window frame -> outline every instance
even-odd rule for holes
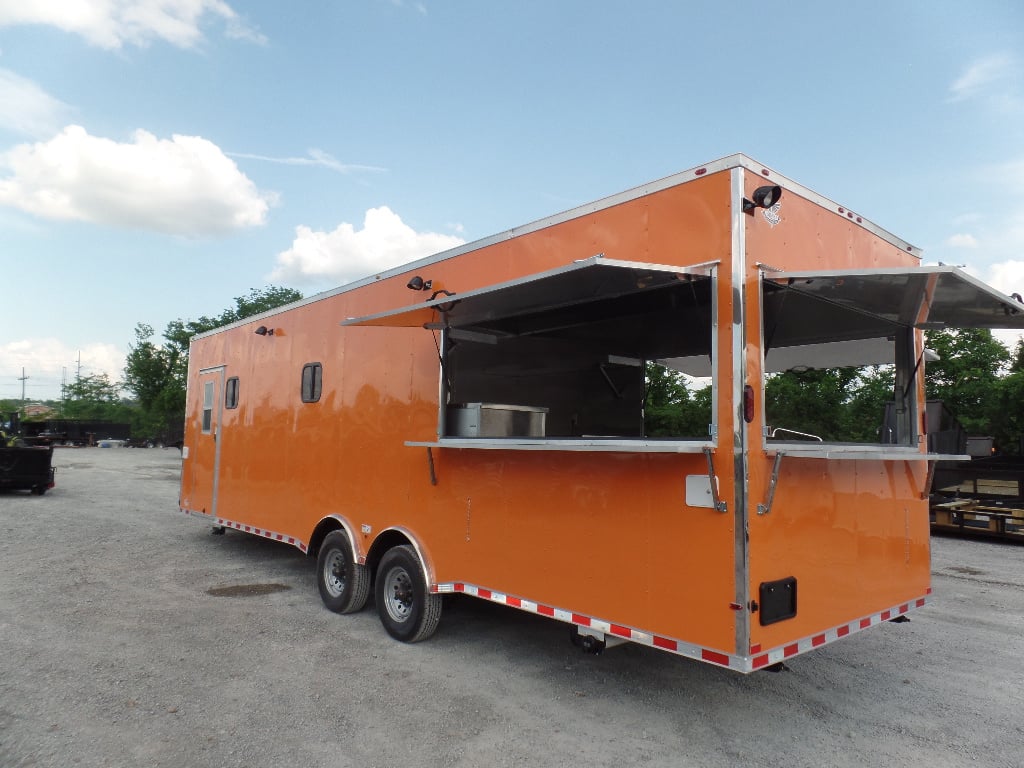
[[[925,437],[918,418],[923,406],[918,401],[918,386],[925,353],[921,331],[936,328],[1024,328],[1024,305],[954,267],[919,267],[890,267],[831,270],[761,270],[759,321],[761,335],[762,369],[766,372],[785,368],[766,359],[775,330],[767,331],[766,285],[774,291],[790,291],[797,301],[810,301],[850,316],[858,315],[866,323],[876,323],[873,333],[835,335],[837,341],[854,344],[884,340],[892,356],[885,360],[862,358],[848,365],[893,364],[895,369],[894,412],[899,420],[893,423],[894,436],[891,441],[845,443],[820,439],[816,441],[771,439],[767,427],[762,432],[761,446],[767,453],[815,458],[876,459],[900,459],[914,457],[961,459],[965,457],[921,453]],[[821,318],[804,315],[803,328],[821,331]],[[831,340],[811,337],[806,343],[826,348]],[[843,367],[833,360],[821,365],[821,359],[813,367]],[[766,376],[762,376],[761,398],[764,403]],[[865,355],[878,354],[864,347]]]
[[[212,434],[213,430],[213,413],[216,396],[216,382],[212,380],[207,380],[203,382],[203,405],[201,413],[201,423],[200,425],[202,434]]]
[[[240,389],[240,382],[238,376],[232,376],[227,379],[225,383],[225,392],[224,405],[227,410],[237,409],[239,405]]]
[[[441,356],[437,441],[406,441],[407,446],[526,450],[700,453],[717,446],[718,427],[714,422],[719,395],[718,366],[710,363],[717,358],[717,260],[686,266],[615,260],[598,255],[554,269],[414,305],[362,317],[348,318],[342,325],[406,327],[421,327],[441,335],[435,341]],[[626,299],[645,293],[649,288],[690,287],[692,283],[704,283],[709,300],[705,307],[709,350],[693,355],[671,359],[678,364],[668,366],[685,373],[692,362],[712,368],[712,422],[706,435],[659,438],[601,433],[578,436],[502,436],[498,437],[454,436],[449,431],[447,406],[459,404],[451,394],[448,376],[450,341],[500,343],[497,339],[532,335],[542,329],[532,324],[535,314],[550,311],[574,313],[579,309],[581,320],[586,321],[587,307],[604,300]],[[482,400],[502,403],[502,399],[458,396],[471,406]],[[506,328],[504,323],[526,317],[526,325],[513,329]],[[613,353],[607,356],[606,365],[624,360]],[[536,403],[534,410],[543,410],[544,403]],[[614,389],[617,384],[612,380],[606,385]],[[634,362],[643,364],[639,355]]]
[[[303,403],[318,403],[322,396],[323,380],[323,367],[321,362],[310,362],[303,365],[300,381],[300,396]]]

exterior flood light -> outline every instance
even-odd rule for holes
[[[780,186],[774,185],[765,186],[759,187],[753,192],[752,199],[744,198],[742,202],[742,209],[744,213],[752,214],[754,208],[770,208],[778,202],[782,195],[782,190]]]
[[[431,289],[432,285],[432,280],[424,280],[421,276],[417,275],[410,279],[407,285],[408,289],[416,291],[426,291]]]
[[[255,329],[254,333],[261,336],[273,336],[276,331],[272,328],[268,329],[265,325],[262,325]]]

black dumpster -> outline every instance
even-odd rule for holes
[[[54,470],[51,465],[53,452],[53,447],[0,447],[0,490],[29,490],[36,495],[41,495],[54,486]]]

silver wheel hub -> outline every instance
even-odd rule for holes
[[[346,588],[345,565],[345,555],[339,550],[335,550],[326,558],[324,566],[324,583],[328,593],[335,598],[340,597],[344,592]]]
[[[411,614],[413,607],[413,583],[407,571],[402,568],[393,568],[386,576],[384,590],[384,604],[390,618],[396,622],[405,622]]]

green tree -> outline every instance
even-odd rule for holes
[[[707,435],[711,417],[711,386],[691,392],[687,379],[679,372],[650,361],[646,367],[645,403],[644,408],[645,434],[651,437],[703,437]]]
[[[886,405],[894,400],[894,370],[892,365],[872,366],[861,370],[851,386],[844,408],[843,440],[857,442],[883,442],[886,435],[882,434]]]
[[[971,435],[993,435],[1000,450],[1016,453],[1021,450],[1021,439],[1024,434],[1024,340],[1011,352],[986,329],[929,331],[925,344],[942,359],[927,364],[925,371],[926,397],[942,400]],[[887,437],[882,433],[886,405],[894,400],[894,370],[892,365],[788,371],[766,377],[766,424],[816,435],[827,441],[880,442]],[[710,388],[691,393],[684,377],[663,367],[648,363],[645,407],[647,434],[654,436],[697,436],[705,434],[710,418]]]
[[[151,326],[140,322],[135,328],[136,338],[135,343],[130,345],[125,368],[125,387],[135,395],[141,410],[132,432],[139,436],[154,437],[169,432],[178,419],[183,416],[185,403],[185,372],[181,361],[182,352],[180,346],[172,343],[160,344],[153,341],[154,331]]]
[[[121,400],[121,384],[110,380],[106,373],[80,377],[66,387],[65,394],[64,416],[69,419],[100,420],[129,423],[131,418],[131,406]]]
[[[125,388],[136,396],[141,410],[138,427],[140,436],[155,437],[180,431],[184,418],[189,343],[193,336],[256,315],[302,298],[302,294],[296,290],[274,286],[268,286],[262,289],[252,289],[247,295],[233,299],[235,304],[214,317],[203,316],[195,320],[174,320],[167,324],[162,340],[156,340],[153,327],[144,323],[137,324],[135,341],[129,348],[125,370]]]
[[[823,369],[794,370],[770,375],[766,382],[766,422],[774,429],[786,429],[817,436],[826,441],[841,441],[854,439],[848,434],[850,419],[846,407],[852,386],[858,381],[858,368],[827,368]],[[792,439],[793,435],[782,432],[777,436],[782,439]]]
[[[1019,341],[1014,351],[1008,374],[997,381],[995,404],[991,411],[991,425],[988,431],[995,439],[996,448],[1004,452],[1019,455],[1024,447],[1021,442],[1024,437],[1024,341]]]
[[[992,421],[998,418],[1000,378],[1006,373],[1011,360],[1011,352],[987,329],[935,330],[926,334],[926,346],[937,353],[940,360],[928,363],[926,369],[926,389],[928,399],[941,399],[962,424],[968,433],[974,435],[988,435],[992,433]]]

